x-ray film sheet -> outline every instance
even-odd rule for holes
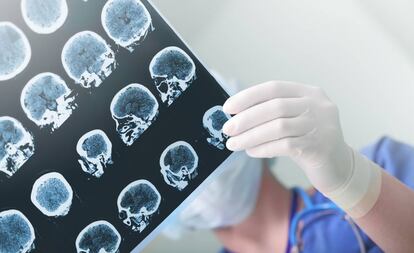
[[[226,137],[220,129],[230,116],[223,113],[221,107],[228,95],[149,2],[144,0],[114,0],[96,1],[70,0],[2,0],[0,4],[0,236],[0,252],[107,252],[116,253],[142,249],[174,213],[222,169],[231,154],[225,147]]]

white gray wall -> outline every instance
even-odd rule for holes
[[[239,79],[246,87],[250,85],[271,79],[279,79],[299,81],[323,87],[340,108],[343,128],[347,142],[358,149],[385,134],[413,143],[414,135],[414,61],[414,2],[409,0],[367,0],[363,1],[353,0],[342,1],[322,0],[304,1],[260,0],[256,1],[232,0],[153,0],[190,46],[209,67],[217,70],[226,77]],[[218,242],[207,232],[193,234],[184,240],[173,242],[160,237],[151,244],[145,252],[214,252],[219,246]],[[289,185],[306,183],[301,173],[292,163],[282,158],[274,170]]]

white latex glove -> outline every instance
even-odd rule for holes
[[[380,176],[377,168],[351,149],[344,140],[339,120],[338,108],[329,99],[320,88],[296,83],[276,81],[272,81],[252,87],[240,92],[232,97],[224,104],[223,110],[227,113],[236,115],[223,126],[224,133],[232,137],[227,141],[227,148],[234,151],[246,150],[247,154],[253,157],[264,157],[289,156],[303,169],[313,186],[329,197],[352,216],[359,217],[371,209],[379,194]]]

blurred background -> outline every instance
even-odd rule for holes
[[[414,2],[409,0],[359,0],[338,1],[324,0],[302,1],[263,0],[253,1],[227,0],[151,0],[170,22],[193,50],[208,67],[217,71],[227,79],[236,79],[246,87],[268,80],[275,79],[298,81],[322,87],[330,97],[340,108],[342,125],[347,142],[355,148],[360,148],[374,141],[384,134],[409,143],[414,143],[414,54]],[[187,234],[179,240],[173,241],[165,238],[161,235],[148,246],[144,253],[165,252],[217,252],[221,245],[210,232],[203,231]],[[307,185],[305,178],[298,168],[287,159],[279,159],[273,170],[286,185]]]

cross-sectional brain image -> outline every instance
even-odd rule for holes
[[[83,31],[72,36],[66,43],[63,49],[61,58],[63,66],[67,73],[75,82],[85,88],[99,87],[104,80],[111,74],[116,67],[115,55],[113,51],[103,38],[99,35],[91,31]]]
[[[22,15],[27,25],[35,32],[41,34],[49,34],[54,32],[61,27],[64,23],[68,15],[68,8],[66,0],[22,0],[21,5]]]
[[[0,171],[4,173],[10,177],[17,172],[30,157],[34,154],[35,150],[33,136],[24,128],[20,122],[13,118],[8,116],[0,117]]]
[[[188,185],[190,180],[194,179],[198,174],[197,170],[198,164],[198,156],[193,147],[189,143],[182,141],[177,141],[166,148],[161,155],[160,160],[161,173],[163,176],[164,180],[167,184],[176,188],[181,191]]]
[[[56,172],[52,172],[44,175],[37,179],[34,184],[32,189],[31,196],[31,201],[44,215],[52,217],[56,217],[63,216],[67,215],[69,211],[72,204],[73,192],[71,187],[64,177],[60,174]]]
[[[123,222],[125,224],[130,227],[134,231],[141,232],[149,225],[151,216],[157,211],[161,202],[161,196],[160,194],[153,184],[146,180],[141,179],[131,183],[122,190],[118,198],[117,205],[118,205],[119,217]]]
[[[136,46],[140,44],[145,38],[149,32],[153,30],[152,21],[150,14],[140,0],[108,0],[103,9],[101,17],[102,24],[104,29],[110,38],[117,44],[132,52]]]
[[[149,68],[151,76],[160,94],[162,102],[167,104],[169,106],[185,91],[196,78],[196,68],[194,63],[188,54],[178,47],[167,47],[156,54],[151,61]]]
[[[52,132],[57,129],[69,118],[76,107],[74,95],[71,94],[72,92],[67,86],[65,82],[62,78],[55,74],[47,72],[39,74],[31,79],[24,88],[21,95],[21,105],[28,118],[41,128],[46,127]]]
[[[14,77],[23,71],[27,66],[30,60],[31,56],[31,48],[28,40],[24,33],[20,30],[17,26],[10,22],[0,22],[0,81],[8,80]]]
[[[76,240],[76,247],[77,253],[118,253],[121,241],[121,237],[119,233],[113,225],[106,221],[100,220],[102,221],[96,221],[90,224],[81,231],[78,236]]]
[[[0,212],[0,253],[24,253],[32,251],[34,248],[35,235],[33,226],[23,213],[17,210],[9,210]]]
[[[158,114],[159,105],[153,94],[144,86],[140,84],[130,84],[119,91],[112,100],[110,109],[113,118],[116,122],[116,128],[119,135],[125,144],[129,146],[133,144],[142,134],[146,130],[150,127],[151,124],[155,121]]]
[[[104,170],[108,165],[113,163],[112,160],[112,144],[106,134],[101,130],[97,129],[89,132],[82,136],[79,140],[76,148],[78,153],[80,157],[79,162],[83,171],[94,177],[99,178],[104,174]]]
[[[225,143],[228,138],[222,131],[223,126],[231,117],[227,114],[223,112],[222,106],[218,105],[213,107],[206,111],[204,115],[202,120],[203,126],[211,136],[207,138],[207,142],[211,145],[221,150],[225,149]]]

